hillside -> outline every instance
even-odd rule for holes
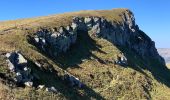
[[[17,20],[11,21],[0,22],[0,79],[0,99],[9,100],[33,99],[54,100],[58,99],[71,100],[112,100],[123,99],[121,100],[133,99],[142,100],[140,99],[168,100],[170,96],[170,74],[169,69],[165,66],[165,62],[156,50],[154,42],[141,30],[135,22],[134,14],[129,9],[111,9],[113,10],[89,11],[84,11],[69,13],[55,15],[43,17]]]

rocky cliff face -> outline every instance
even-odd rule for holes
[[[10,99],[3,99],[6,100],[10,100],[14,98],[19,99],[37,99],[72,100],[81,100],[79,99],[88,100],[93,100],[132,99],[139,99],[137,100],[146,99],[148,100],[153,99],[162,99],[169,100],[169,89],[170,71],[163,65],[164,61],[158,54],[153,41],[143,32],[138,27],[135,22],[135,19],[132,13],[127,9],[113,9],[115,10],[90,11],[86,11],[64,14],[33,19],[24,19],[24,21],[17,21],[19,26],[13,28],[9,25],[16,21],[4,22],[7,24],[5,28],[2,27],[2,33],[0,36],[1,43],[0,54],[0,95],[6,96],[10,95],[14,96]],[[3,89],[4,85],[8,87]],[[24,25],[20,24],[24,22]]]
[[[115,45],[126,47],[132,50],[133,50],[143,58],[148,57],[152,58],[157,59],[162,63],[164,64],[165,63],[163,58],[159,56],[159,55],[155,47],[155,43],[143,32],[139,29],[138,25],[136,25],[134,16],[132,12],[128,11],[127,11],[120,15],[123,20],[124,21],[120,23],[107,21],[105,18],[101,17],[90,16],[86,17],[74,17],[72,22],[69,26],[65,27],[61,26],[59,29],[55,28],[50,30],[42,29],[38,31],[35,35],[34,40],[36,44],[39,44],[44,51],[51,51],[49,53],[52,55],[56,55],[60,53],[61,52],[66,52],[69,48],[71,45],[75,43],[77,38],[77,34],[82,34],[77,32],[79,31],[77,30],[85,31],[89,33],[93,36],[106,39]]]

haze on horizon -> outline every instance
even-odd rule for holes
[[[169,10],[170,12],[170,1],[168,0],[154,1],[156,0],[144,0],[140,1],[132,0],[100,0],[102,1],[96,0],[88,0],[84,1],[80,0],[74,1],[76,0],[61,0],[63,1],[53,0],[44,1],[38,0],[29,0],[25,1],[21,0],[2,0],[0,4],[0,13],[1,11],[0,21],[9,20],[11,20],[23,18],[27,18],[39,16],[43,16],[60,13],[77,11],[84,10],[99,10],[104,9],[123,8],[127,8],[131,10],[134,14],[136,19],[136,22],[143,31],[152,38],[152,40],[156,42],[156,47],[159,48],[170,48],[170,41],[169,36],[170,38],[170,32],[169,27],[170,29],[169,21],[170,15]]]

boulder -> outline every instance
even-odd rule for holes
[[[17,51],[9,53],[6,54],[8,66],[9,66],[9,70],[11,71],[15,74],[15,78],[14,79],[17,83],[31,85],[30,81],[31,83],[33,79],[33,76],[31,74],[31,70],[32,69],[28,68],[27,64],[28,62],[22,54]]]
[[[41,89],[45,88],[45,85],[38,85],[38,88]]]
[[[66,75],[65,73],[64,78],[63,80],[67,82],[69,85],[73,87],[76,86],[80,88],[82,88],[83,84],[81,83],[79,79],[74,76],[67,74]]]
[[[38,42],[40,41],[38,37],[35,37],[34,40],[36,43],[40,43]]]
[[[27,64],[27,60],[19,53],[17,52],[18,57],[17,58],[17,63],[18,65],[22,65]]]
[[[49,92],[57,93],[57,89],[56,88],[52,86],[53,87],[47,88],[46,87],[46,91]]]
[[[33,86],[33,82],[28,81],[28,82],[23,83],[26,85],[24,86],[31,87]]]
[[[118,55],[117,56],[117,60],[115,60],[115,64],[117,64],[123,66],[127,66],[128,64],[127,58],[125,57],[123,53],[122,53]]]
[[[35,65],[39,67],[40,69],[42,66],[40,63],[36,62],[35,61]]]

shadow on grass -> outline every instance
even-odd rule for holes
[[[66,99],[71,100],[81,100],[79,99],[88,100],[94,99],[99,100],[103,100],[105,99],[93,90],[87,86],[85,84],[82,89],[81,89],[77,87],[73,87],[69,86],[66,82],[62,80],[62,76],[61,76],[57,74],[58,72],[54,69],[55,68],[51,65],[46,61],[45,63],[48,63],[50,70],[48,70],[43,67],[38,67],[33,63],[35,62],[29,61],[29,64],[32,70],[32,73],[34,73],[34,77],[40,77],[36,80],[34,80],[34,83],[37,83],[33,85],[36,87],[39,85],[37,84],[43,84],[47,87],[52,87],[52,86],[56,88],[57,89],[57,93],[59,93],[63,94]],[[84,92],[83,95],[80,93],[80,90]],[[42,98],[44,97],[39,97]]]
[[[92,58],[96,59],[100,62],[102,62],[102,60],[94,55],[93,56],[92,51],[97,51],[101,53],[106,54],[104,51],[100,50],[101,46],[97,44],[96,43],[88,34],[88,32],[80,31],[78,31],[77,41],[76,42],[70,49],[70,50],[67,51],[67,53],[61,54],[56,58],[53,60],[63,69],[67,69],[69,67],[70,69],[70,67],[74,68],[79,67],[78,65],[82,63],[83,60],[88,59],[88,60]]]
[[[164,64],[159,62],[159,60],[155,59],[154,59],[151,57],[145,57],[145,59],[144,59],[132,50],[123,48],[124,47],[118,47],[119,49],[120,50],[125,54],[127,58],[131,68],[140,72],[146,76],[149,76],[142,70],[147,70],[152,73],[153,77],[159,82],[167,86],[168,87],[170,87],[170,71]]]
[[[91,53],[93,52],[91,51],[98,51],[98,52],[106,54],[106,53],[101,50],[100,49],[100,45],[97,45],[95,41],[88,35],[88,32],[82,31],[78,31],[79,34],[78,34],[76,43],[71,47],[69,48],[71,49],[66,52],[68,53],[63,53],[59,55],[56,57],[51,56],[47,53],[46,53],[41,50],[37,48],[38,51],[43,55],[52,60],[57,65],[62,69],[64,70],[68,68],[79,68],[79,64],[81,64],[84,59],[89,59],[93,58],[98,60],[98,61],[102,63],[105,61],[103,61],[99,58]],[[100,100],[104,100],[104,99],[101,95],[97,93],[93,90],[84,84],[84,88],[82,89],[81,89],[74,87],[69,87],[67,83],[66,85],[65,83],[61,78],[61,76],[58,76],[56,71],[53,69],[52,72],[47,72],[47,69],[40,69],[37,67],[33,67],[36,66],[32,61],[33,68],[35,72],[32,73],[37,73],[41,76],[43,81],[42,81],[38,84],[44,84],[47,86],[53,86],[68,99],[71,100],[78,100],[82,99],[89,100],[93,99]],[[79,91],[80,90],[84,92],[84,93],[82,96]],[[31,41],[28,42],[32,43]],[[50,67],[50,64],[46,64],[49,65]],[[52,67],[49,68],[53,68],[53,66]],[[44,74],[45,73],[47,74]]]

